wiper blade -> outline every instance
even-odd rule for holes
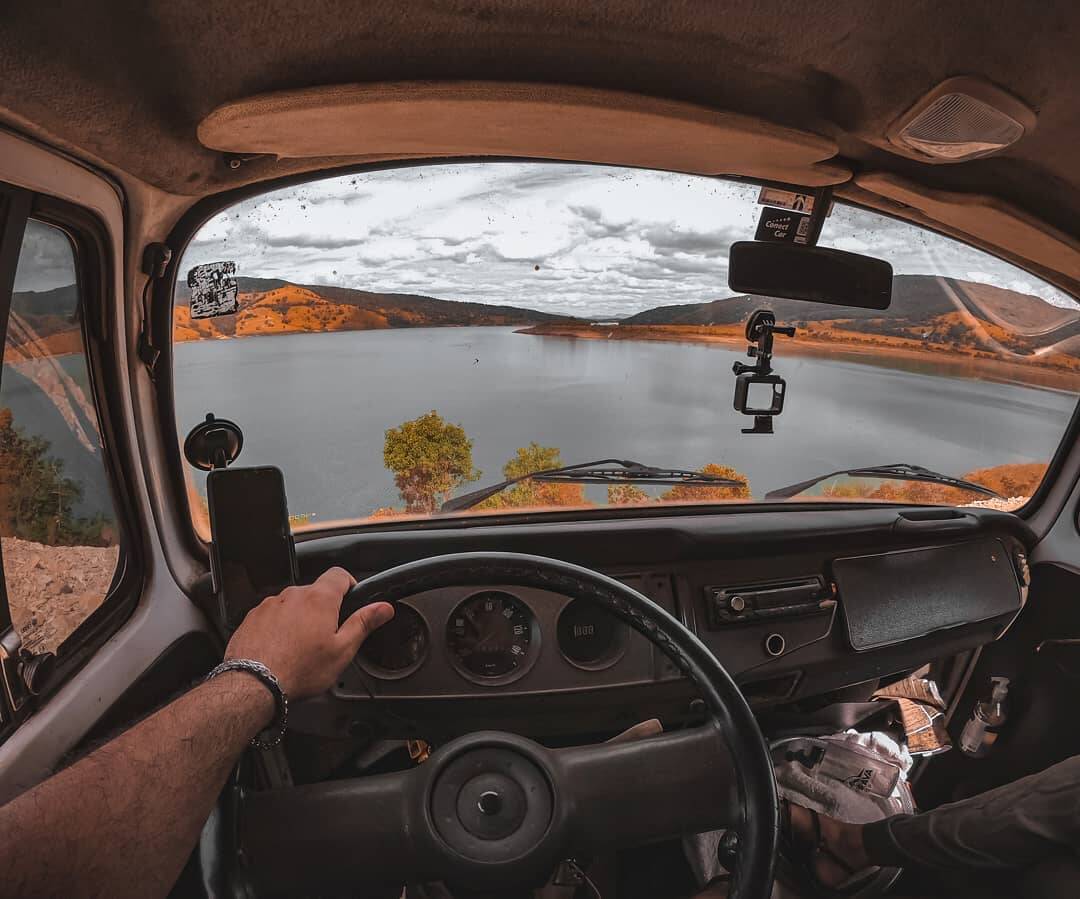
[[[591,462],[538,471],[492,485],[445,501],[439,509],[443,513],[468,509],[516,484],[530,479],[545,482],[586,483],[648,483],[666,485],[688,484],[693,485],[740,488],[744,487],[746,482],[721,476],[679,469],[661,468],[646,465],[630,460],[604,459]]]
[[[956,488],[999,499],[1003,498],[999,493],[983,485],[930,470],[921,466],[905,463],[895,463],[886,465],[849,469],[832,472],[792,485],[775,489],[767,493],[764,497],[765,501],[791,498],[831,478],[841,476],[878,478],[932,483]]]

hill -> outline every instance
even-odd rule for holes
[[[523,329],[523,333],[581,339],[636,340],[702,343],[745,349],[744,322],[756,308],[774,309],[779,321],[798,328],[797,340],[783,342],[782,354],[825,356],[862,360],[872,357],[888,358],[898,365],[917,365],[930,355],[936,365],[946,365],[966,374],[1074,391],[1080,374],[1080,317],[1074,309],[1063,309],[1034,296],[981,283],[943,277],[911,275],[895,277],[892,303],[886,312],[765,297],[737,296],[704,303],[656,307],[602,327],[600,323],[545,323]]]
[[[888,311],[824,305],[795,300],[749,296],[739,296],[698,304],[656,307],[625,319],[622,323],[633,325],[712,325],[744,322],[751,312],[764,306],[774,310],[779,320],[787,322],[834,321],[860,322],[873,321],[876,331],[885,320],[895,322],[901,318],[914,323],[924,323],[936,317],[957,312],[957,298],[978,317],[987,320],[1000,316],[1012,325],[1036,326],[1039,330],[1063,326],[1077,317],[1072,312],[1049,304],[1040,298],[985,284],[949,278],[919,275],[894,276],[892,301]]]
[[[1065,340],[1069,343],[1059,348],[1062,355],[1080,358],[1080,341],[1069,340],[1080,334],[1080,322],[1075,312],[1052,305],[1038,297],[982,283],[933,276],[903,275],[894,277],[892,304],[887,312],[825,305],[775,298],[740,296],[698,304],[655,307],[621,321],[620,327],[650,326],[707,327],[742,325],[753,310],[763,307],[773,309],[781,322],[798,326],[806,337],[858,341],[860,335],[921,342],[970,350],[1000,352],[1001,348],[1023,356]]]
[[[174,316],[174,336],[176,340],[186,340],[261,334],[318,331],[368,330],[392,328],[468,326],[511,326],[550,323],[572,323],[580,320],[517,307],[445,300],[423,295],[372,292],[324,285],[299,285],[276,279],[238,278],[240,310],[236,315],[212,319],[192,320],[189,311],[190,294],[185,284],[177,286]]]

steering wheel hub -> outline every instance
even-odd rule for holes
[[[549,780],[537,762],[526,756],[520,747],[496,746],[469,746],[451,757],[435,775],[431,788],[430,812],[435,829],[447,846],[455,853],[471,860],[490,863],[508,861],[528,854],[541,842],[551,825],[553,809],[553,795]]]

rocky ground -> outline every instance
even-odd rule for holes
[[[988,508],[1003,511],[1014,511],[1018,509],[1028,502],[1031,497],[1025,496],[1017,496],[1002,499],[988,498],[974,501],[965,504],[965,507],[984,508]]]
[[[1,538],[3,563],[12,618],[26,648],[37,652],[52,651],[92,612],[102,603],[109,589],[118,561],[120,547],[48,546],[12,537]]]

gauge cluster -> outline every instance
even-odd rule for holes
[[[337,694],[343,698],[452,696],[484,694],[491,688],[513,685],[512,691],[538,692],[643,682],[666,678],[671,673],[656,658],[652,645],[608,611],[584,599],[575,599],[536,589],[496,586],[481,588],[446,588],[419,594],[399,603],[395,618],[370,636],[338,685]],[[627,582],[674,612],[669,577],[626,577]]]

